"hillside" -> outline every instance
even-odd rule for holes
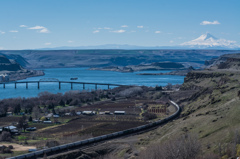
[[[237,155],[237,145],[240,144],[239,140],[240,118],[239,116],[240,112],[239,102],[240,104],[240,84],[239,86],[240,78],[240,59],[239,61],[240,54],[236,54],[229,57],[226,61],[202,71],[193,71],[187,74],[184,83],[181,87],[180,91],[170,94],[170,98],[178,103],[182,106],[182,110],[181,117],[177,120],[166,125],[151,133],[150,137],[147,141],[151,143],[160,143],[185,133],[191,133],[196,134],[202,145],[203,154],[210,153],[210,152],[220,156],[229,156],[226,158]]]
[[[1,54],[0,57],[0,74],[5,74],[9,75],[9,81],[12,81],[28,78],[29,77],[40,76],[44,75],[43,71],[39,70],[33,70],[25,69],[19,64],[14,60],[12,59],[6,58],[10,56],[8,56]],[[12,57],[10,58],[14,58],[14,57],[19,60],[19,59],[23,59],[21,61],[24,63],[25,60],[20,56],[9,55]],[[9,82],[8,81],[4,81],[7,82]]]
[[[228,54],[238,52],[235,50],[21,50],[17,51],[9,50],[4,50],[0,52],[8,56],[15,59],[18,63],[22,63],[24,67],[31,68],[41,68],[74,67],[95,67],[118,66],[136,65],[143,64],[147,64],[157,62],[161,62],[168,61],[182,63],[187,67],[191,66],[196,67],[200,67],[204,64],[205,60],[209,60],[213,58],[213,57],[217,57],[223,54]]]
[[[0,71],[18,71],[22,69],[20,65],[14,62],[11,62],[9,59],[2,55],[0,55]]]

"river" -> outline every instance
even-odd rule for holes
[[[45,74],[44,76],[33,77],[25,79],[19,81],[37,81],[44,78],[55,78],[60,81],[87,82],[95,83],[93,82],[100,83],[120,84],[127,85],[136,85],[143,86],[141,85],[150,86],[164,86],[169,83],[176,84],[182,84],[184,80],[184,76],[162,75],[136,75],[142,73],[152,73],[169,72],[168,70],[160,71],[143,71],[131,73],[125,73],[108,71],[88,70],[88,68],[53,68],[44,70]],[[37,96],[41,92],[46,91],[54,93],[58,93],[59,92],[63,93],[71,90],[71,84],[61,84],[61,89],[58,88],[58,83],[40,83],[40,89],[37,89],[37,83],[32,84],[28,84],[28,89],[26,89],[26,84],[17,84],[17,88],[15,90],[14,84],[6,84],[6,88],[4,89],[2,84],[0,84],[0,99],[16,97],[33,97]],[[73,84],[73,90],[82,90],[83,88],[81,84]],[[86,85],[85,88],[87,90],[95,89],[95,85]],[[99,84],[98,89],[107,89],[107,86],[100,86]],[[75,80],[70,80],[70,78],[75,78],[75,77],[79,79]],[[112,88],[114,87],[109,87]]]

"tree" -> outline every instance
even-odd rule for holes
[[[32,122],[32,116],[30,116],[28,120],[30,121],[28,122]]]
[[[28,122],[26,122],[26,116],[23,116],[19,119],[17,127],[20,129],[23,129],[24,131],[25,133],[25,131],[28,126]]]
[[[0,136],[0,141],[11,141],[12,139],[11,140],[11,136],[10,132],[4,131],[3,131]]]
[[[38,120],[41,114],[41,111],[39,107],[37,106],[36,105],[33,109],[33,112],[32,113],[34,118]]]
[[[21,109],[20,103],[19,105],[18,103],[16,107],[15,105],[14,112],[16,114],[20,113]]]
[[[65,106],[65,102],[61,99],[59,103],[59,105],[64,107]]]

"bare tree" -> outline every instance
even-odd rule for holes
[[[32,114],[33,112],[33,117],[38,120],[40,117],[41,113],[41,109],[37,106],[36,105],[33,109]]]

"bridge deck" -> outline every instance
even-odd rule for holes
[[[26,83],[43,83],[47,82],[58,83],[67,83],[72,84],[70,83],[75,84],[87,84],[98,85],[102,85],[117,86],[128,86],[126,85],[115,84],[105,83],[98,83],[84,82],[79,82],[65,81],[19,81],[17,82],[6,82],[0,83],[1,84],[11,84]]]

